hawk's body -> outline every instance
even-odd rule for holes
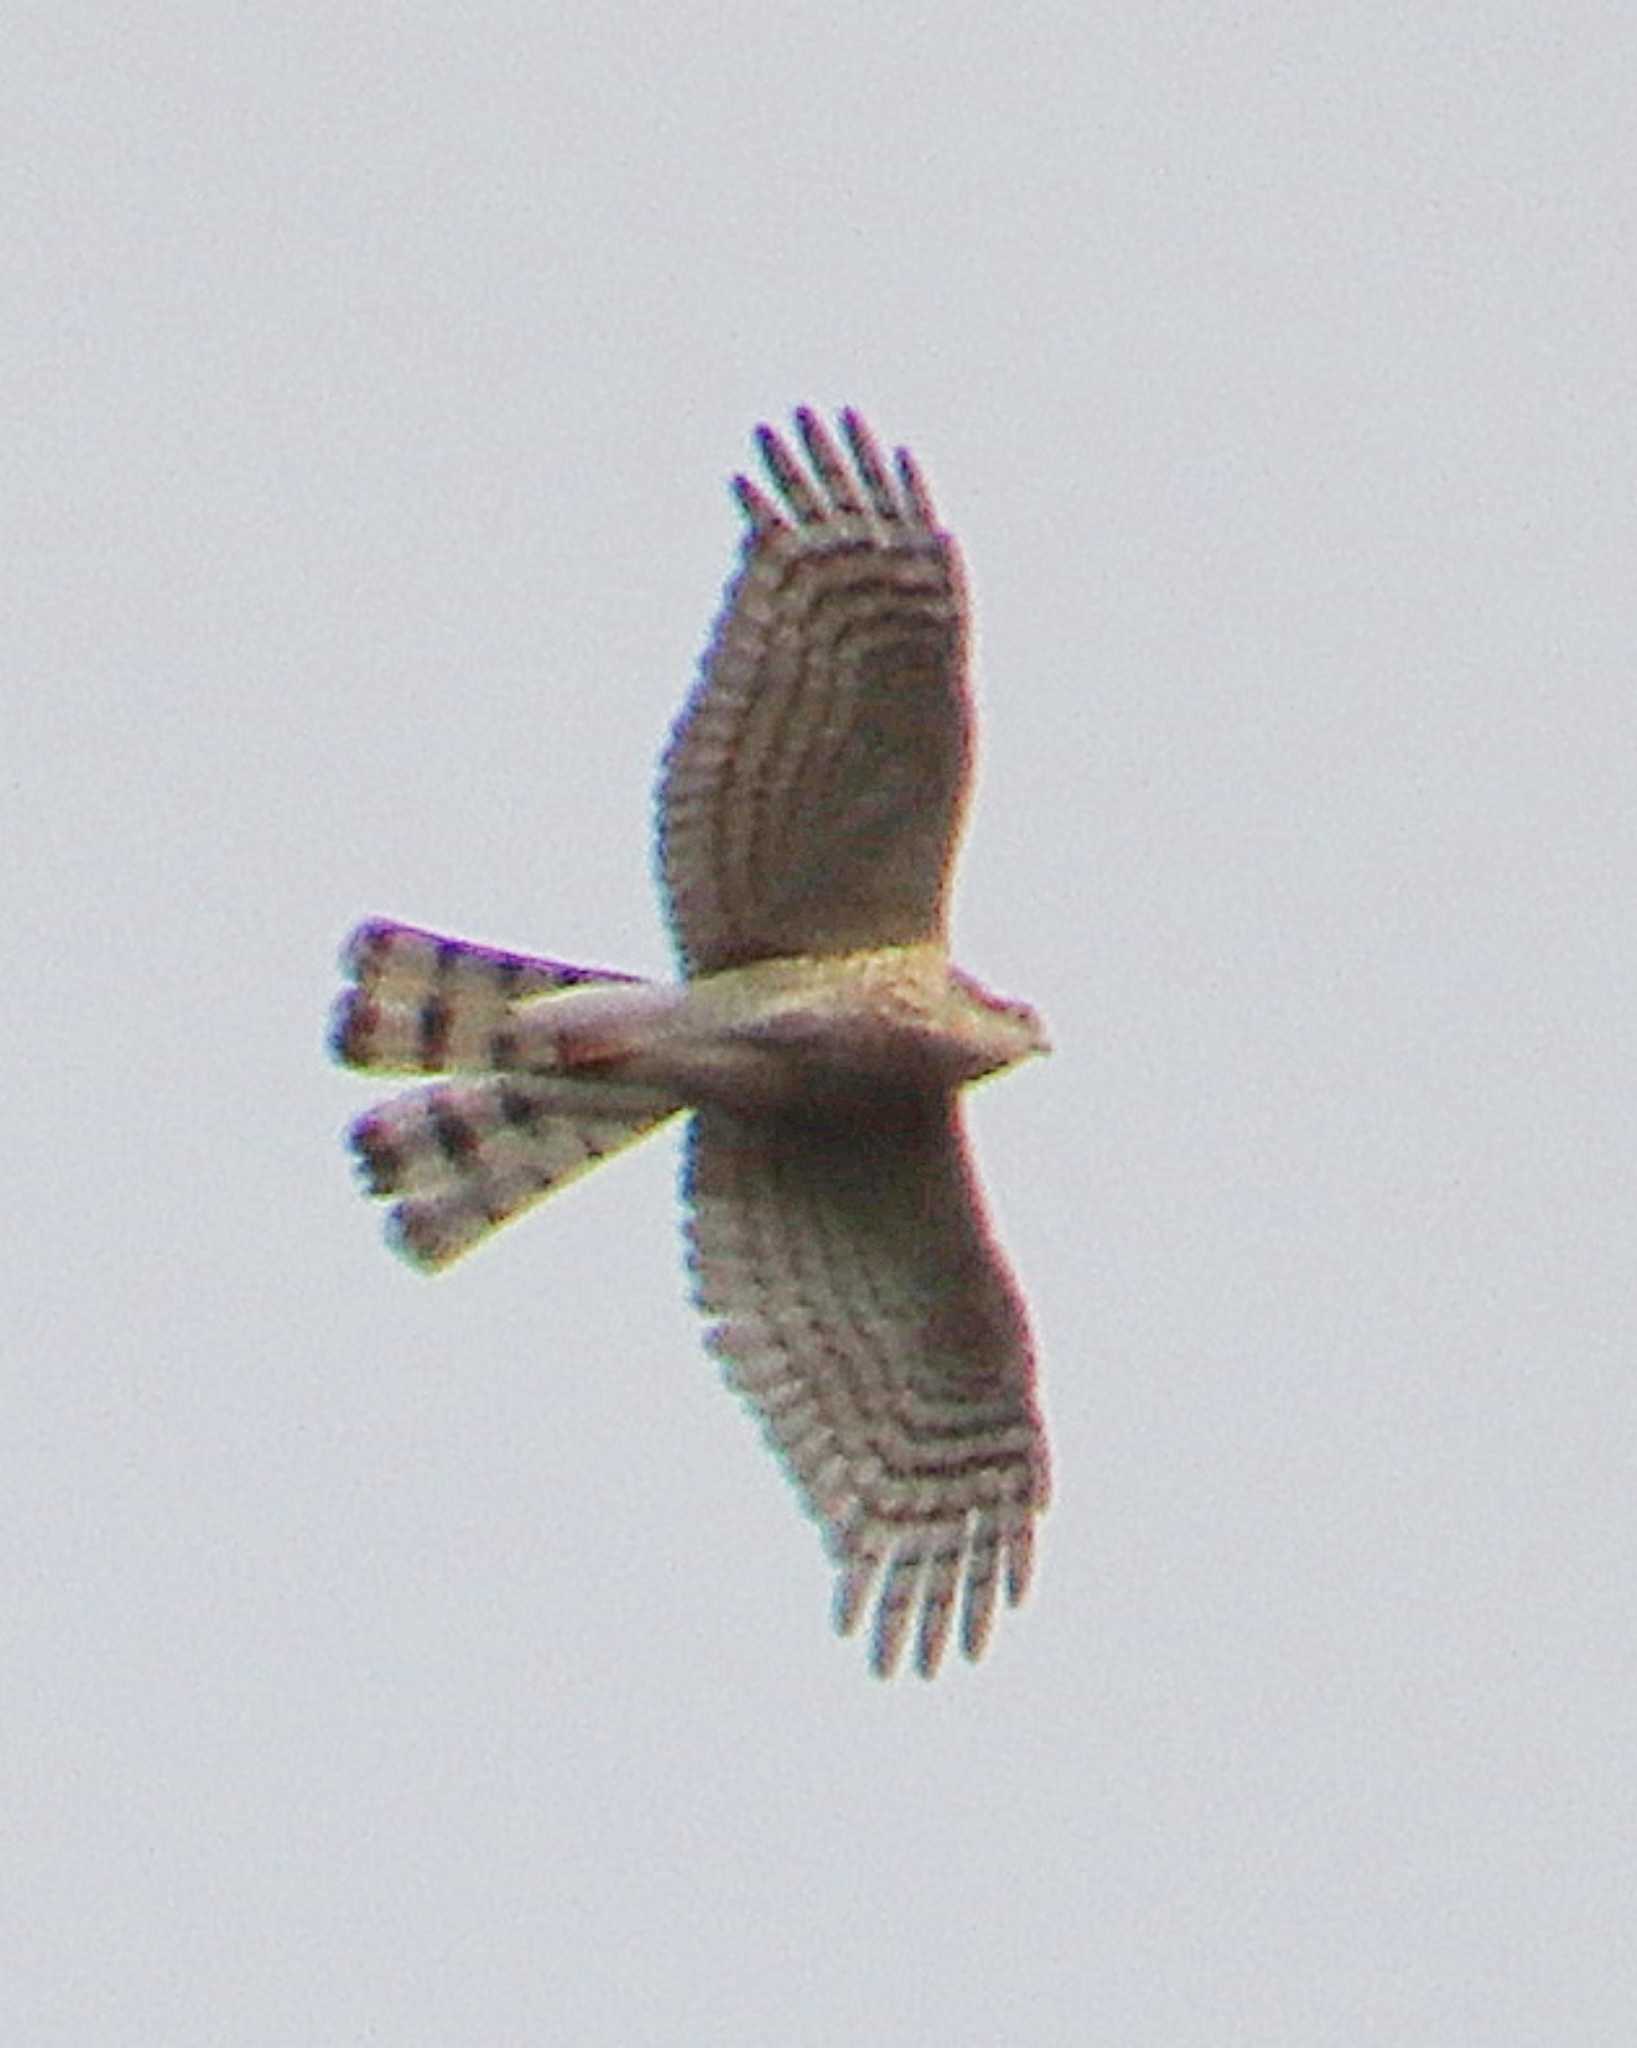
[[[373,1192],[394,1196],[399,1245],[419,1265],[439,1268],[549,1189],[682,1110],[693,1111],[686,1182],[695,1287],[731,1382],[750,1398],[826,1531],[839,1567],[838,1622],[850,1629],[879,1577],[873,1662],[890,1671],[915,1618],[919,1669],[936,1670],[959,1593],[966,1653],[982,1651],[1000,1580],[1016,1602],[1029,1578],[1033,1523],[1049,1484],[1026,1321],[1015,1286],[986,1229],[959,1122],[958,1088],[1046,1046],[1033,1012],[989,995],[948,961],[947,887],[968,782],[971,715],[964,668],[965,614],[956,555],[905,452],[890,475],[861,421],[843,414],[846,456],[805,410],[796,416],[810,473],[767,428],[760,446],[781,510],[743,477],[735,486],[750,525],[744,561],[665,759],[658,809],[662,872],[685,979],[670,986],[485,948],[378,921],[353,936],[334,1034],[338,1055],[354,1066],[467,1076],[404,1094],[361,1118],[352,1134]]]

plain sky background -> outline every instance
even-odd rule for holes
[[[0,1432],[0,2037],[35,2048],[886,2042],[1600,2048],[1637,2039],[1637,1603],[1634,1028],[1637,22],[1623,4],[981,6],[51,5],[13,9],[0,78],[5,393],[0,898],[12,1052]],[[977,595],[982,771],[956,906],[960,957],[1046,1013],[1058,1050],[971,1103],[993,1213],[1035,1313],[1058,1481],[1034,1593],[976,1668],[881,1686],[830,1632],[822,1548],[702,1349],[680,1267],[671,1136],[606,1168],[434,1283],[389,1257],[337,1140],[372,1091],[323,1056],[339,940],[367,912],[644,972],[669,966],[649,872],[651,778],[737,546],[725,476],[797,401],[852,403],[919,454]]]

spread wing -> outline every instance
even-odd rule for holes
[[[741,475],[734,488],[750,530],[696,685],[667,746],[659,795],[659,860],[678,949],[689,973],[704,973],[769,957],[842,952],[925,940],[943,933],[949,876],[970,771],[971,713],[965,674],[965,604],[956,546],[938,526],[924,485],[908,453],[899,449],[891,472],[855,413],[841,414],[845,454],[810,410],[795,415],[807,466],[766,426],[757,435],[774,498]]]
[[[985,1647],[1000,1583],[1015,1605],[1030,1579],[1034,1517],[1048,1499],[1048,1469],[1026,1318],[1015,1283],[987,1229],[954,1102],[921,1097],[865,1125],[739,1118],[715,1109],[696,1114],[685,1186],[698,1303],[718,1320],[711,1339],[732,1385],[748,1397],[825,1533],[838,1566],[837,1627],[852,1630],[879,1578],[871,1659],[879,1673],[891,1672],[917,1616],[916,1663],[924,1676],[936,1671],[960,1594],[962,1648],[973,1658]]]

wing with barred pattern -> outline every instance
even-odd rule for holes
[[[890,472],[858,415],[842,413],[845,456],[811,410],[795,415],[809,467],[804,470],[779,436],[763,427],[758,442],[778,504],[742,476],[734,487],[749,524],[742,566],[730,587],[695,690],[676,725],[663,764],[659,804],[660,862],[677,946],[691,974],[772,958],[906,944],[940,935],[969,776],[971,712],[965,672],[965,599],[955,543],[938,525],[922,478],[904,449]]]
[[[699,1112],[692,1128],[686,1184],[692,1263],[699,1306],[717,1319],[711,1339],[733,1386],[747,1397],[825,1532],[838,1566],[837,1625],[854,1628],[878,1580],[871,1662],[883,1676],[894,1669],[913,1621],[917,1669],[929,1677],[939,1666],[959,1595],[961,1647],[975,1659],[986,1644],[999,1584],[1015,1605],[1030,1580],[1034,1518],[1046,1503],[1050,1484],[1026,1318],[1016,1286],[986,1226],[954,1103],[937,1097],[855,1125]]]

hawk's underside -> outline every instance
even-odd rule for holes
[[[682,1111],[691,1112],[685,1180],[690,1268],[730,1383],[748,1398],[824,1530],[838,1568],[837,1625],[850,1630],[875,1592],[872,1663],[891,1672],[913,1624],[919,1670],[936,1671],[954,1616],[968,1657],[984,1649],[998,1592],[1021,1599],[1049,1480],[1026,1319],[1016,1286],[986,1225],[961,1126],[959,1089],[1046,1046],[1034,1012],[990,995],[948,961],[946,901],[971,764],[971,721],[959,559],[905,450],[890,469],[857,415],[841,415],[843,446],[805,409],[795,415],[805,464],[775,432],[758,430],[771,492],[734,480],[748,526],[743,559],[663,763],[658,806],[659,863],[683,978],[673,986],[468,944],[382,920],[364,924],[349,943],[333,1045],[351,1066],[454,1076],[403,1094],[361,1117],[351,1135],[371,1193],[392,1198],[396,1242],[416,1265],[437,1270],[555,1186]]]

